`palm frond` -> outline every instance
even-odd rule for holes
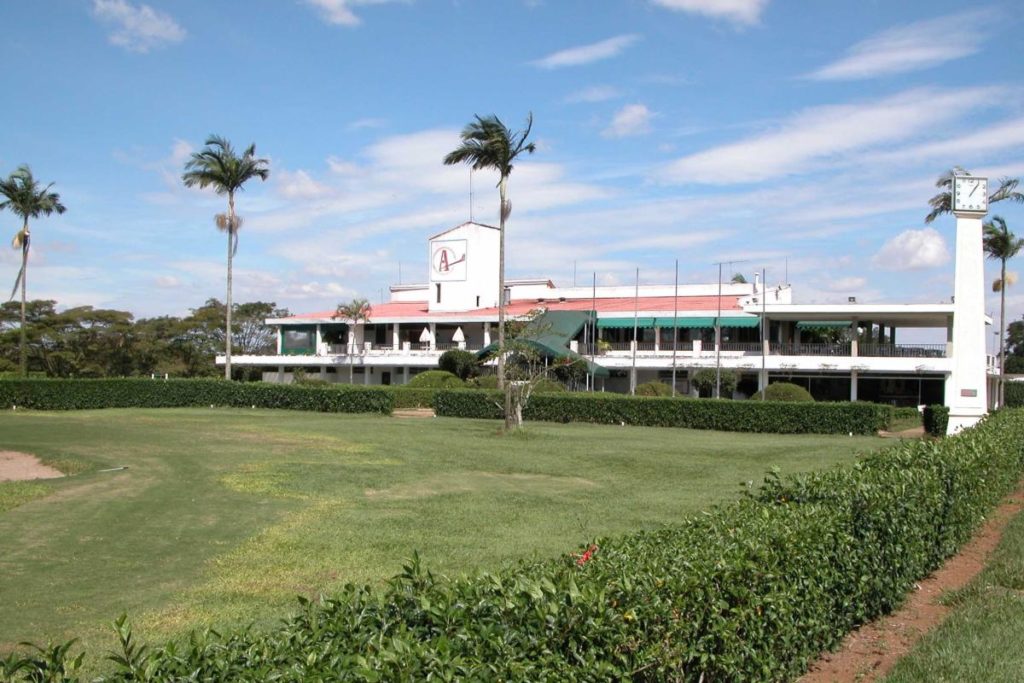
[[[24,262],[19,270],[10,295],[9,301],[13,301],[15,297],[20,284],[24,275],[25,266]]]

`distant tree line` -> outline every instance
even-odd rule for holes
[[[225,349],[225,304],[218,299],[210,299],[184,317],[166,316],[136,319],[130,312],[81,306],[58,311],[57,302],[50,300],[28,300],[25,309],[25,339],[29,372],[58,378],[78,377],[85,378],[166,375],[174,377],[213,377],[221,372],[215,364],[215,355]],[[276,329],[263,324],[267,317],[286,317],[290,313],[273,302],[256,301],[232,306],[232,347],[240,354],[274,353],[276,349]],[[19,367],[21,303],[8,302],[0,305],[0,372],[16,372]],[[233,368],[233,379],[259,379],[258,369]]]

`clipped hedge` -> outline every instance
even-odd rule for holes
[[[600,393],[568,393],[564,394],[534,394],[524,410],[524,419],[558,422],[580,422],[770,433],[873,434],[887,427],[891,421],[892,409],[888,406],[866,403],[795,403],[764,401],[733,401],[652,397],[633,397]],[[435,411],[439,416],[496,419],[501,419],[501,397],[494,392],[468,391],[440,391],[435,399]]]
[[[436,394],[440,390],[431,388],[415,388],[404,385],[390,387],[386,390],[393,395],[394,409],[427,408],[433,408]]]
[[[452,580],[424,571],[415,556],[401,574],[379,589],[352,585],[319,605],[300,598],[300,613],[267,630],[202,631],[176,643],[143,649],[122,621],[117,627],[124,651],[113,658],[115,669],[105,681],[175,680],[382,681],[459,680],[550,681],[776,681],[796,678],[820,652],[836,645],[849,630],[898,606],[911,588],[965,542],[1000,498],[1012,490],[1024,470],[1024,411],[1000,411],[960,435],[939,441],[902,441],[842,469],[767,480],[761,490],[737,502],[690,517],[670,527],[597,541],[555,560],[509,565],[496,572]],[[63,680],[74,680],[74,659],[63,645],[32,654],[0,660],[10,680],[44,680],[46,671],[71,671]]]
[[[941,437],[946,435],[948,426],[949,414],[949,408],[943,405],[927,405],[923,413],[922,420],[925,432],[936,437]]]
[[[1011,408],[1017,408],[1024,407],[1024,382],[1014,381],[1006,381],[1004,390],[1005,406]]]
[[[392,393],[376,388],[348,386],[291,385],[257,382],[243,383],[212,379],[151,380],[147,379],[29,379],[0,381],[0,407],[13,407],[46,410],[64,410],[138,407],[151,408],[210,406],[249,407],[330,412],[391,414],[394,404]]]

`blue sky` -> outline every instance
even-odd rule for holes
[[[41,179],[55,181],[69,212],[35,224],[29,296],[132,310],[138,315],[181,314],[212,296],[223,297],[226,244],[211,220],[224,206],[217,196],[181,187],[182,165],[210,133],[218,133],[271,159],[271,179],[248,186],[237,204],[246,221],[236,264],[236,300],[273,300],[296,311],[326,309],[360,294],[376,302],[389,283],[426,278],[426,236],[470,217],[469,172],[440,164],[473,114],[495,113],[518,128],[532,110],[538,152],[515,168],[510,188],[514,208],[508,232],[510,276],[545,276],[571,285],[574,261],[581,281],[630,282],[637,266],[643,282],[671,282],[673,260],[679,258],[682,282],[714,281],[716,260],[749,260],[728,270],[769,269],[769,281],[791,280],[799,301],[941,301],[952,293],[953,218],[923,224],[935,176],[955,163],[987,176],[1024,176],[1024,60],[1019,13],[1013,2],[783,2],[779,0],[257,0],[213,3],[200,0],[56,0],[0,5],[4,125],[0,127],[0,173],[27,161]],[[497,221],[495,178],[477,173],[472,214],[481,222]],[[995,206],[1015,231],[1024,235],[1024,206]],[[0,278],[13,282],[18,254],[1,251]],[[1024,313],[1023,283],[1010,296],[1012,318]],[[17,221],[8,213],[0,222],[13,235]]]

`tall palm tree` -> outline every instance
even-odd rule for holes
[[[500,198],[499,231],[498,318],[498,389],[504,389],[505,341],[505,225],[511,211],[511,204],[507,197],[508,180],[513,168],[513,163],[520,154],[535,152],[536,144],[526,142],[532,128],[532,113],[529,113],[524,131],[512,131],[495,115],[483,117],[476,115],[475,120],[467,125],[460,134],[462,144],[444,158],[444,165],[467,163],[475,170],[492,169],[499,173],[498,187]]]
[[[213,188],[216,194],[228,196],[228,213],[215,215],[215,223],[218,229],[228,234],[227,256],[227,267],[225,379],[231,380],[232,324],[232,266],[238,243],[238,232],[242,224],[242,218],[235,213],[235,193],[241,191],[246,182],[257,177],[265,181],[269,175],[268,160],[255,157],[255,146],[251,143],[241,156],[237,155],[231,143],[221,136],[212,135],[206,140],[204,149],[193,154],[186,164],[182,180],[186,187]]]
[[[5,198],[0,204],[0,209],[6,208],[22,218],[23,222],[21,230],[17,232],[12,241],[12,247],[21,250],[22,262],[9,299],[13,300],[20,283],[21,293],[19,358],[21,375],[27,377],[26,311],[26,292],[27,268],[31,239],[29,219],[55,213],[63,214],[67,208],[61,203],[59,193],[51,192],[54,182],[42,188],[27,165],[21,165],[9,177],[0,181],[0,194]]]
[[[925,218],[925,223],[929,224],[942,215],[952,213],[952,193],[953,177],[958,176],[970,176],[970,172],[959,166],[955,166],[941,175],[934,184],[940,191],[929,200],[929,204],[932,208]],[[1004,177],[997,180],[994,191],[989,194],[989,205],[1002,201],[1009,200],[1018,203],[1024,203],[1024,194],[1017,189],[1021,179]]]
[[[353,367],[355,351],[355,325],[369,321],[371,312],[371,304],[365,299],[354,299],[346,304],[339,304],[333,317],[345,319],[349,322],[349,348],[348,352],[349,360],[349,383],[354,385],[354,372]]]
[[[984,223],[984,249],[988,257],[995,260],[999,260],[1001,265],[1000,278],[993,283],[993,290],[1000,292],[999,371],[1000,369],[998,404],[1001,408],[1004,404],[1005,389],[1003,376],[1005,363],[1005,297],[1006,287],[1010,284],[1007,280],[1006,264],[1008,260],[1016,256],[1024,247],[1024,239],[1018,238],[1014,233],[1010,232],[1004,219],[999,216],[993,216],[990,222]]]

